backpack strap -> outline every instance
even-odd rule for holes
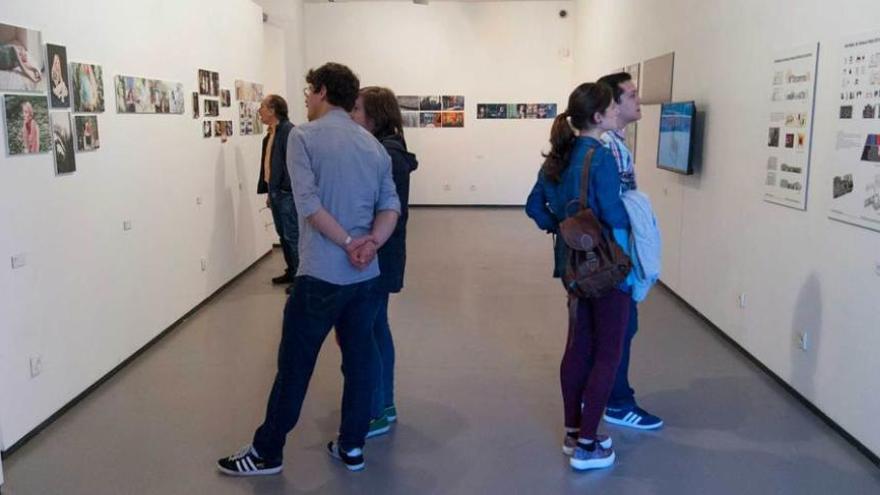
[[[580,197],[581,209],[588,209],[589,172],[590,173],[592,159],[595,149],[591,147],[587,152],[585,156],[580,185]]]

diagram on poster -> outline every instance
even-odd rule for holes
[[[768,152],[765,167],[764,197],[765,201],[802,210],[806,209],[816,83],[816,74],[818,54],[818,43],[777,52],[772,65],[768,134],[767,141]]]
[[[839,56],[840,87],[837,136],[831,188],[832,200],[829,218],[874,230],[880,231],[880,31],[872,34],[850,38],[844,42]]]

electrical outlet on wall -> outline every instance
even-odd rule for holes
[[[796,337],[796,343],[797,347],[803,351],[806,351],[808,348],[808,332],[797,332]]]
[[[11,259],[11,263],[12,269],[16,269],[24,267],[26,264],[26,256],[23,252],[12,256]]]
[[[737,301],[738,301],[738,305],[740,309],[744,309],[746,306],[746,293],[743,292],[739,294]]]
[[[446,191],[450,191],[451,189],[451,185],[447,183],[443,185],[443,190]]]
[[[123,230],[126,231],[130,231],[132,228],[132,221],[130,220],[124,220],[123,223]]]
[[[34,378],[42,373],[42,359],[40,355],[35,355],[30,357],[29,363],[30,377]]]
[[[874,265],[874,271],[877,276],[880,276],[880,261],[876,261]]]
[[[201,271],[206,271],[207,267],[207,260],[204,258],[202,258],[201,261]]]
[[[202,198],[201,196],[197,196],[196,199],[196,204],[198,205],[202,205]]]

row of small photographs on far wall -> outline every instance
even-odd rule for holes
[[[203,122],[203,138],[233,136],[233,124],[232,120],[223,120],[211,121],[207,120]]]
[[[498,104],[477,104],[477,119],[554,119],[557,115],[557,104],[553,103],[521,103],[511,104],[500,103]]]
[[[457,111],[455,112],[434,112],[430,111],[424,112],[402,111],[403,123],[403,127],[408,128],[460,128],[464,127],[464,112]]]
[[[463,111],[465,104],[465,97],[460,95],[444,95],[440,96],[436,95],[426,96],[401,95],[397,96],[399,106],[402,112],[427,111]]]

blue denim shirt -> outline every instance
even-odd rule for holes
[[[318,119],[294,128],[289,135],[287,149],[287,166],[293,181],[293,190],[300,230],[299,247],[300,261],[297,276],[307,275],[337,285],[348,285],[377,277],[380,273],[376,259],[363,270],[359,270],[350,263],[344,249],[325,237],[306,220],[322,207],[354,238],[367,234],[371,231],[376,212],[383,210],[401,210],[392,175],[390,156],[376,138],[356,123],[342,109],[334,109]]]
[[[631,228],[628,215],[620,197],[621,181],[617,161],[609,149],[604,146],[602,142],[590,137],[578,137],[571,154],[568,167],[562,173],[559,184],[551,182],[541,170],[526,203],[526,213],[542,230],[557,234],[559,222],[578,211],[577,203],[580,196],[580,185],[584,159],[589,149],[594,149],[589,178],[588,204],[603,226],[613,233],[615,240],[626,252]],[[567,254],[564,242],[556,239],[554,277],[561,276]]]

